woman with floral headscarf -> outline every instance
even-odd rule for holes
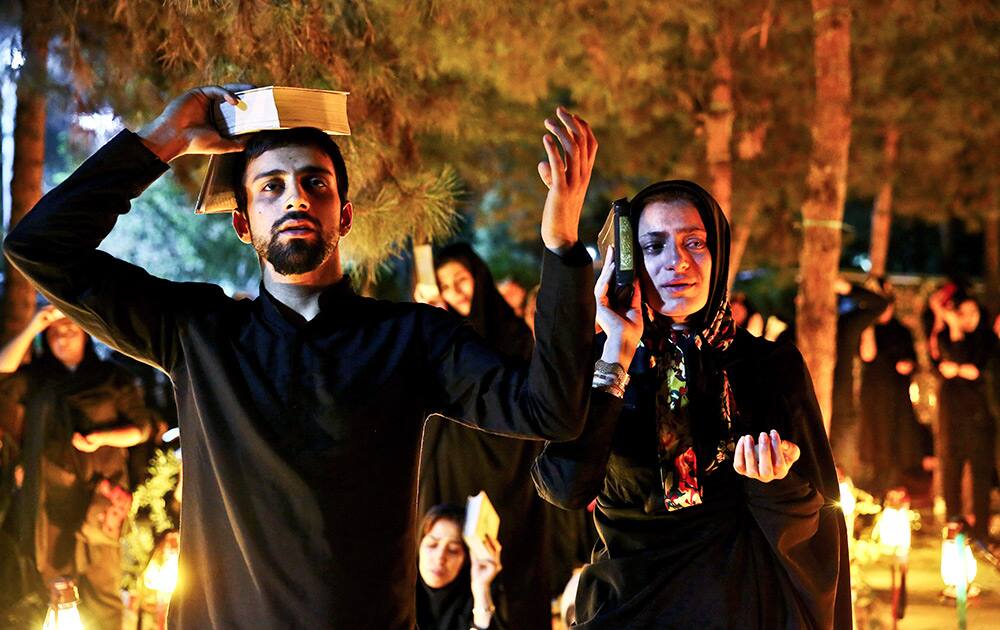
[[[653,183],[631,201],[638,276],[631,305],[612,310],[606,294],[614,268],[610,254],[595,290],[602,335],[587,426],[577,441],[547,444],[532,473],[540,495],[562,508],[576,508],[598,498],[594,517],[602,540],[581,577],[577,598],[578,628],[851,628],[851,607],[845,521],[836,503],[839,493],[836,472],[808,371],[796,347],[756,338],[734,324],[727,296],[730,239],[728,222],[712,196],[694,183],[679,180]]]

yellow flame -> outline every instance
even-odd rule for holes
[[[941,564],[941,573],[943,581],[947,586],[957,587],[963,580],[966,585],[972,582],[977,572],[977,563],[970,547],[963,545],[963,551],[961,555],[954,539],[946,539],[942,541]],[[960,560],[960,556],[964,556],[964,577],[962,573],[962,564]]]
[[[50,607],[43,623],[42,630],[84,630],[76,604],[74,603],[66,607],[55,609]]]

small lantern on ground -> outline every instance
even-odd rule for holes
[[[155,616],[157,628],[165,628],[167,606],[177,585],[179,568],[179,534],[175,532],[168,532],[157,545],[142,576],[142,587],[145,592],[154,596],[151,610]]]
[[[892,554],[892,595],[893,627],[896,628],[896,621],[904,617],[906,605],[906,580],[908,565],[908,559],[911,543],[911,520],[910,498],[904,488],[898,488],[887,492],[883,508],[875,523],[873,535],[879,542],[884,554]],[[897,583],[897,572],[900,578]]]
[[[50,604],[41,630],[83,630],[83,626],[78,609],[79,596],[78,591],[73,580],[69,578],[56,578],[50,585]]]
[[[963,520],[948,522],[943,532],[941,563],[941,575],[946,586],[943,592],[944,597],[955,598],[960,630],[965,630],[967,621],[966,608],[967,598],[977,596],[980,590],[972,584],[977,572],[977,564],[968,542],[967,526]]]

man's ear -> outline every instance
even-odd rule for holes
[[[344,204],[341,210],[340,225],[340,236],[342,237],[347,235],[350,231],[353,224],[353,208],[352,203],[349,201]]]
[[[232,213],[232,223],[234,230],[239,238],[243,243],[250,244],[252,241],[249,222],[247,214],[241,210],[237,210]]]

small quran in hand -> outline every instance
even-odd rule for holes
[[[486,545],[487,538],[497,541],[498,537],[500,521],[497,513],[488,497],[484,491],[480,491],[476,496],[468,498],[463,538],[470,549],[471,554],[473,558],[492,558],[493,554]]]
[[[313,127],[332,135],[351,135],[347,112],[347,92],[276,86],[271,86],[236,92],[241,102],[234,106],[224,101],[216,104],[212,113],[214,123],[222,135],[231,137],[264,130],[285,129],[297,127]],[[197,214],[232,212],[237,208],[232,182],[235,165],[234,154],[218,154],[210,157],[207,173],[199,194],[195,210]]]

